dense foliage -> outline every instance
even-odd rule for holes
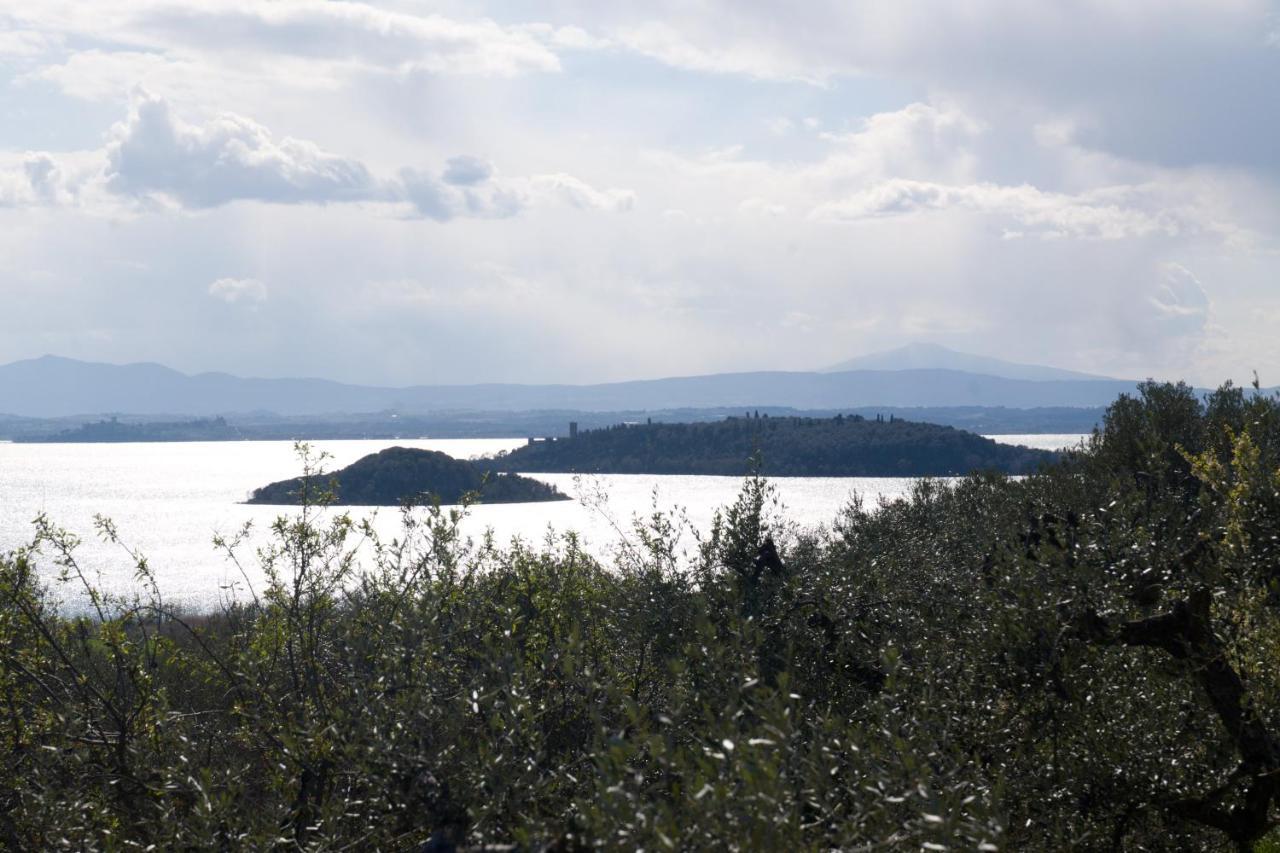
[[[1029,473],[1055,456],[1051,453],[1003,444],[955,428],[895,419],[868,419],[861,416],[825,418],[773,417],[732,417],[718,422],[626,424],[581,432],[573,438],[531,443],[494,460],[504,471],[547,472],[745,475],[751,456],[760,455],[763,474],[774,476],[958,476],[982,469],[1019,474]]]
[[[220,613],[189,617],[169,611],[140,559],[138,599],[114,603],[95,596],[86,615],[59,614],[35,573],[43,562],[90,590],[67,536],[40,520],[33,545],[0,561],[0,794],[0,839],[12,849],[425,849],[508,844],[520,849],[820,850],[835,849],[1270,849],[1280,775],[1280,402],[1225,388],[1202,402],[1187,387],[1150,385],[1115,404],[1088,448],[1025,480],[977,474],[950,486],[922,480],[910,498],[872,509],[855,500],[825,531],[790,527],[766,480],[753,476],[705,534],[691,541],[677,513],[640,519],[615,565],[601,566],[569,535],[535,546],[460,542],[455,512],[406,509],[403,537],[374,544],[372,559],[358,565],[349,544],[361,527],[345,515],[309,506],[275,524],[275,546],[261,554],[269,581]]]
[[[383,506],[435,500],[447,504],[460,504],[467,500],[499,503],[565,500],[566,496],[550,485],[514,474],[489,475],[484,462],[475,464],[453,458],[441,452],[413,448],[393,447],[366,456],[326,478],[300,477],[273,483],[255,490],[247,502],[259,504],[299,504],[307,502],[343,505]]]

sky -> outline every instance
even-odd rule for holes
[[[360,383],[591,382],[757,369],[808,370],[913,341],[1118,377],[1280,382],[1280,0],[814,0],[802,4],[745,0],[481,2],[272,0],[0,0],[0,362],[51,354],[108,362],[156,361],[188,372],[216,370],[251,376],[319,376]]]

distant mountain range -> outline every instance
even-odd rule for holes
[[[977,359],[948,351],[910,348],[901,352],[907,367],[813,372],[774,371],[720,374],[585,385],[474,384],[395,387],[361,386],[319,379],[253,379],[218,373],[188,375],[154,363],[113,365],[46,356],[0,366],[0,414],[46,418],[115,413],[135,415],[202,416],[266,413],[287,416],[394,411],[407,414],[447,412],[525,412],[543,410],[598,412],[772,406],[811,410],[830,410],[859,407],[1101,407],[1135,388],[1136,382],[1068,374],[1079,378],[1027,378],[947,368],[909,366],[921,357],[941,352],[954,360]],[[1005,372],[1054,370],[979,359],[977,363]],[[883,365],[894,363],[886,353],[863,361]]]
[[[1040,381],[1067,380],[1108,380],[1108,377],[1037,365],[1024,364],[959,352],[939,345],[926,343],[913,343],[900,348],[854,358],[826,368],[823,372],[842,372],[868,370],[905,370],[944,369],[1004,378]]]

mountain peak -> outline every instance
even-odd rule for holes
[[[857,357],[826,368],[822,371],[827,373],[860,370],[892,371],[930,369],[947,369],[1011,379],[1042,381],[1056,380],[1074,381],[1108,379],[1106,377],[1041,365],[1020,363],[989,357],[960,352],[932,342],[914,342],[898,348]]]

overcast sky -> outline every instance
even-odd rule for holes
[[[1267,385],[1280,381],[1280,3],[1260,0],[870,0],[793,3],[734,0],[360,3],[313,0],[0,0],[0,363],[49,353],[110,362],[157,361],[188,371],[219,370],[255,376],[312,375],[369,383],[594,381],[752,369],[809,369],[913,341],[1111,375],[1186,378],[1206,385],[1259,372]]]

